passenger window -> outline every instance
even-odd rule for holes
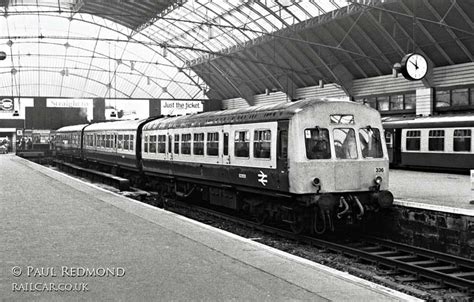
[[[172,135],[169,135],[168,138],[168,153],[172,153]]]
[[[429,151],[443,151],[444,149],[444,130],[430,130],[429,133]]]
[[[392,132],[391,132],[387,130],[384,131],[384,132],[386,144],[387,146],[387,148],[393,148],[393,136]]]
[[[191,154],[191,134],[182,134],[181,151],[182,154]]]
[[[223,142],[224,146],[223,147],[223,155],[227,156],[228,155],[229,155],[228,149],[229,141],[229,133],[224,133]]]
[[[383,152],[381,140],[380,133],[379,129],[375,128],[367,127],[369,128],[365,128],[359,129],[359,139],[361,143],[361,147],[362,153],[363,158],[383,158]]]
[[[123,149],[123,135],[118,135],[118,142],[117,149]]]
[[[108,148],[110,148],[110,135],[106,135],[106,143],[105,147]]]
[[[216,156],[218,155],[219,147],[219,133],[217,132],[213,133],[207,133],[207,142],[206,147],[207,153],[205,153],[209,156]]]
[[[339,129],[334,129],[333,133],[334,137],[334,145],[337,159],[358,159],[357,153],[357,149],[354,129],[350,128],[337,128]]]
[[[166,135],[158,135],[158,153],[164,154],[165,152],[166,154]]]
[[[235,148],[234,152],[236,157],[244,157],[248,158],[249,156],[249,132],[247,131],[236,131],[235,134],[235,143],[234,148]]]
[[[179,154],[179,150],[180,136],[179,134],[175,134],[174,139],[174,152],[175,154]]]
[[[270,158],[271,154],[271,131],[269,130],[255,130],[254,133],[254,149],[253,153],[255,158]]]
[[[193,149],[193,154],[196,155],[204,155],[204,133],[196,133],[194,134]]]
[[[149,152],[152,153],[156,153],[156,148],[157,150],[156,144],[157,136],[155,135],[151,135],[149,139]]]
[[[287,158],[288,148],[288,131],[286,130],[281,130],[279,133],[280,138],[279,143],[279,157],[285,159]]]
[[[413,131],[407,131],[406,138],[406,150],[413,151],[419,151],[420,149],[420,141],[421,131],[417,131],[411,130]]]
[[[471,150],[471,130],[469,129],[465,129],[463,130],[454,130],[453,147],[453,151],[458,152],[470,152]]]
[[[129,148],[129,141],[130,137],[129,135],[125,135],[124,138],[124,150],[128,150]],[[148,152],[147,150],[146,152]]]
[[[132,151],[134,150],[134,135],[130,135],[130,137],[129,150]]]
[[[150,136],[146,135],[144,141],[144,153],[149,153],[149,137]]]
[[[331,159],[330,143],[329,138],[329,133],[328,129],[318,128],[313,129],[305,129],[305,137],[306,155],[308,159]]]

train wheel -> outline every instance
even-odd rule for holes
[[[264,225],[268,218],[268,214],[265,210],[264,206],[262,204],[255,209],[256,210],[255,213],[254,218],[258,225]]]
[[[292,223],[290,223],[290,227],[291,231],[295,234],[299,234],[303,233],[306,229],[307,223],[307,221],[303,215],[298,211],[293,211],[292,214]]]

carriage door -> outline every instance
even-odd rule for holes
[[[168,142],[167,155],[167,159],[171,161],[173,160],[173,151],[172,153],[173,144],[172,135],[168,133]]]
[[[223,148],[222,149],[222,164],[226,165],[230,165],[231,161],[230,154],[230,127],[225,125],[223,128],[222,135]]]

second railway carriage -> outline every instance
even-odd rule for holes
[[[390,156],[390,164],[396,167],[412,167],[434,169],[442,169],[468,171],[474,168],[474,141],[472,138],[474,131],[474,116],[458,115],[456,116],[444,116],[413,118],[386,118],[383,123]]]
[[[82,132],[89,124],[82,124],[80,125],[67,126],[61,128],[56,131],[55,143],[56,153],[58,157],[73,159],[74,158],[79,160],[82,156]]]
[[[392,205],[393,197],[388,190],[388,159],[379,112],[352,102],[338,101],[306,100],[297,102],[205,113],[189,116],[159,119],[146,123],[143,128],[141,161],[143,172],[156,177],[156,186],[179,196],[199,195],[199,200],[206,200],[212,204],[239,210],[246,209],[263,219],[267,217],[279,217],[297,229],[312,220],[316,232],[321,233],[334,224],[330,217],[363,217],[364,211]]]

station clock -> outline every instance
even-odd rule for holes
[[[428,64],[426,59],[423,55],[416,53],[409,53],[402,58],[401,65],[401,72],[403,76],[407,79],[412,81],[419,80],[423,79],[426,75],[428,71]]]

